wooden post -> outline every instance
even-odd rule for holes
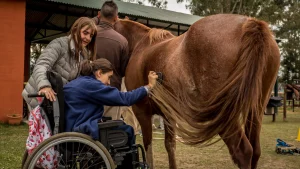
[[[284,105],[283,110],[283,121],[287,120],[286,119],[286,105],[287,93],[287,89],[285,84],[284,91],[284,102],[283,107]]]
[[[276,108],[278,107],[273,107],[274,111],[273,109],[273,118],[272,122],[275,122],[276,118],[276,114],[275,109]]]
[[[292,112],[294,112],[295,103],[295,99],[293,97],[292,104]]]
[[[278,79],[277,77],[274,87],[274,96],[277,97],[278,97]],[[278,107],[273,107],[274,111],[273,112],[273,121],[271,122],[275,122],[277,113],[278,113]]]

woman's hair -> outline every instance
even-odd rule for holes
[[[81,17],[75,21],[70,30],[69,33],[74,41],[75,45],[75,56],[71,55],[71,57],[76,57],[74,58],[78,63],[79,59],[79,51],[81,51],[81,54],[88,59],[95,60],[96,56],[96,44],[95,44],[97,33],[97,26],[96,26],[94,21],[91,19],[87,17]],[[81,38],[81,32],[80,32],[83,27],[87,26],[88,24],[88,29],[91,28],[93,33],[94,33],[93,37],[92,37],[90,42],[86,47],[87,51],[84,49],[83,48]],[[71,42],[72,41],[68,42],[71,43]]]
[[[102,58],[98,59],[93,61],[85,60],[81,63],[80,75],[84,76],[88,76],[90,75],[96,71],[100,69],[103,72],[101,73],[106,73],[112,71],[113,71],[113,67],[111,63],[106,59]]]

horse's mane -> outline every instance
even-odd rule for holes
[[[161,29],[152,28],[151,30],[150,28],[149,34],[148,32],[150,43],[151,44],[155,42],[158,42],[164,40],[165,38],[169,36],[170,37],[175,37],[171,32]]]
[[[123,19],[122,22],[129,26],[132,29],[138,28],[143,30],[148,31],[147,37],[148,35],[150,42],[150,44],[156,43],[154,42],[159,42],[167,38],[168,37],[176,37],[169,31],[161,29],[153,28],[152,29],[140,23],[125,19]]]

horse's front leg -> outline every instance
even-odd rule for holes
[[[166,123],[164,124],[165,128],[165,147],[167,151],[169,160],[169,168],[172,169],[177,169],[176,161],[175,156],[176,145],[176,141],[175,136],[174,129],[173,127],[168,125]]]
[[[140,124],[142,131],[143,138],[143,142],[146,153],[146,157],[147,163],[151,169],[155,169],[154,164],[153,154],[152,145],[152,119],[151,121],[152,115],[151,111],[151,109],[145,106],[140,106],[134,105],[133,108],[133,110]]]

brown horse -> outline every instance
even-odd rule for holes
[[[149,164],[153,168],[151,116],[158,113],[163,116],[166,122],[165,139],[165,146],[168,153],[170,169],[176,169],[175,154],[175,134],[180,137],[180,141],[186,144],[206,146],[212,144],[221,139],[225,142],[235,163],[242,169],[256,168],[261,152],[259,138],[263,113],[276,78],[280,63],[280,56],[278,47],[266,23],[253,18],[237,15],[220,14],[207,17],[198,21],[191,26],[187,32],[177,37],[173,36],[170,32],[158,29],[151,29],[139,23],[128,20],[120,20],[115,26],[115,30],[128,39],[131,57],[127,67],[125,83],[128,89],[131,90],[143,85],[147,84],[147,75],[150,70],[162,72],[165,80],[151,92],[150,97],[132,107],[142,128],[143,140]]]

